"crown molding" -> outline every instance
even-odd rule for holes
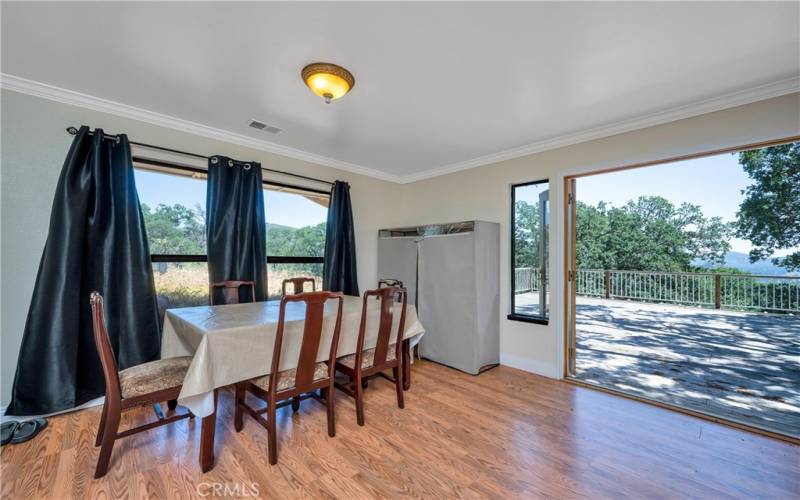
[[[712,98],[611,124],[563,135],[492,154],[428,170],[402,177],[400,182],[409,183],[427,179],[525,156],[532,154],[646,128],[752,103],[793,93],[800,92],[800,77],[793,77],[718,97]]]
[[[160,126],[316,164],[395,183],[406,184],[554,149],[654,126],[793,93],[800,92],[800,77],[794,77],[737,92],[692,103],[606,125],[583,130],[539,141],[519,147],[403,176],[394,175],[371,168],[342,161],[179,118],[61,88],[8,74],[0,73],[0,88]]]
[[[29,95],[135,120],[237,145],[309,162],[391,182],[402,182],[400,177],[373,169],[285,146],[183,119],[105,99],[0,72],[0,88]]]

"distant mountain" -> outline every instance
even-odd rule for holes
[[[778,276],[790,274],[784,269],[773,264],[770,259],[758,261],[753,263],[750,262],[748,254],[739,252],[727,252],[724,267],[736,268],[740,270],[751,274],[766,275],[778,275]],[[701,267],[712,268],[717,266],[707,262],[699,261],[694,264]]]

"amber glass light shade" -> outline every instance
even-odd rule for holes
[[[306,85],[316,94],[324,99],[328,103],[345,95],[351,90],[355,83],[354,78],[350,72],[338,65],[327,63],[313,63],[302,69],[301,76]]]

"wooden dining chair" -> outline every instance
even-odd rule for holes
[[[310,282],[311,284],[312,292],[316,292],[316,283],[314,278],[308,277],[299,277],[295,278],[284,279],[282,283],[282,296],[287,296],[287,285],[290,284],[292,285],[293,294],[297,294],[304,293],[304,287],[305,283]]]
[[[403,288],[404,286],[402,281],[398,279],[383,278],[379,280],[378,284],[378,288],[391,287],[398,287]]]
[[[407,289],[398,287],[385,287],[372,290],[364,292],[360,326],[355,353],[338,359],[336,363],[336,369],[349,377],[349,383],[336,383],[336,387],[355,399],[357,422],[360,426],[364,426],[363,394],[365,377],[380,375],[395,383],[399,409],[404,407],[403,389],[402,348],[403,333],[405,329],[405,323],[407,300]],[[364,350],[368,309],[368,301],[370,297],[376,297],[381,301],[376,344],[373,349]],[[394,314],[394,306],[398,296],[402,306],[396,335],[392,338],[392,329]],[[389,377],[382,372],[392,368],[393,378]]]
[[[222,289],[223,300],[223,304],[237,304],[240,302],[239,297],[240,297],[239,292],[241,287],[249,286],[251,290],[251,301],[256,302],[255,293],[255,285],[254,281],[238,281],[232,280],[230,281],[223,281],[210,284],[209,289],[209,300],[211,305],[217,305],[218,302],[215,300],[216,290]]]
[[[391,287],[395,287],[404,288],[404,284],[401,280],[397,279],[384,278],[379,280],[378,284],[378,288]],[[399,294],[396,297],[396,301],[400,302],[402,300]]]
[[[90,294],[92,313],[94,340],[99,354],[106,385],[105,400],[94,446],[101,446],[94,478],[100,478],[106,474],[115,440],[124,437],[193,416],[190,412],[165,416],[157,404],[167,400],[170,410],[175,409],[184,378],[192,360],[190,356],[163,359],[142,364],[119,371],[106,328],[102,295],[95,291]],[[158,420],[118,433],[122,410],[148,405],[155,405]]]
[[[328,433],[330,437],[335,437],[334,404],[334,382],[336,355],[341,327],[343,303],[342,293],[322,291],[285,296],[280,301],[279,316],[273,351],[270,374],[247,381],[236,384],[235,397],[235,428],[238,433],[243,427],[243,411],[247,412],[258,422],[267,429],[269,463],[275,465],[277,460],[276,409],[291,403],[294,411],[299,409],[300,400],[311,397],[324,404],[327,409]],[[279,371],[282,345],[284,336],[286,304],[302,301],[305,305],[304,324],[297,367],[289,370]],[[338,300],[338,306],[333,334],[327,361],[317,362],[317,358],[321,345],[325,303],[332,299]],[[259,409],[251,408],[245,401],[247,391],[267,403],[266,407]],[[267,413],[266,419],[261,415]]]

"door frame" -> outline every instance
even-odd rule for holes
[[[549,258],[548,260],[550,241],[549,235],[550,225],[550,188],[548,184],[548,189],[539,193],[538,205],[539,215],[539,273],[540,279],[539,302],[539,310],[541,315],[545,316],[549,316],[549,306],[547,298],[549,292],[549,288],[547,284],[549,280]]]
[[[790,436],[751,426],[745,423],[695,411],[675,405],[623,392],[610,388],[585,382],[572,376],[570,370],[570,356],[575,362],[578,354],[577,349],[570,353],[570,333],[573,340],[577,340],[575,318],[576,294],[570,294],[570,286],[576,289],[574,280],[570,280],[569,271],[574,270],[573,278],[577,278],[576,264],[569,261],[570,255],[576,256],[577,241],[575,219],[569,217],[568,210],[576,209],[578,199],[571,187],[578,178],[681,161],[744,151],[795,142],[800,142],[800,134],[783,138],[676,156],[621,166],[605,168],[564,176],[564,195],[562,216],[564,221],[564,232],[562,242],[564,246],[563,278],[564,282],[564,317],[562,371],[564,381],[574,385],[602,391],[610,394],[653,405],[713,422],[796,444],[800,444],[800,440]],[[573,200],[569,199],[569,192],[573,192]]]
[[[562,374],[565,380],[574,380],[573,376],[570,371],[570,363],[577,359],[577,350],[570,351],[570,342],[577,340],[575,318],[576,308],[575,293],[573,297],[570,289],[575,288],[573,279],[577,278],[576,264],[569,261],[571,255],[576,257],[576,245],[577,241],[575,220],[570,218],[568,211],[575,208],[578,200],[574,197],[574,203],[571,207],[569,198],[570,187],[578,178],[615,172],[719,155],[727,153],[733,153],[800,141],[800,134],[787,137],[711,150],[618,166],[605,168],[564,176],[564,195],[562,216],[564,223],[563,243],[564,247],[563,275],[564,300],[563,304],[564,316]],[[650,402],[652,401],[630,395],[631,398]],[[569,272],[573,271],[572,280]],[[712,420],[719,421],[715,416]],[[758,431],[756,427],[750,429]]]

